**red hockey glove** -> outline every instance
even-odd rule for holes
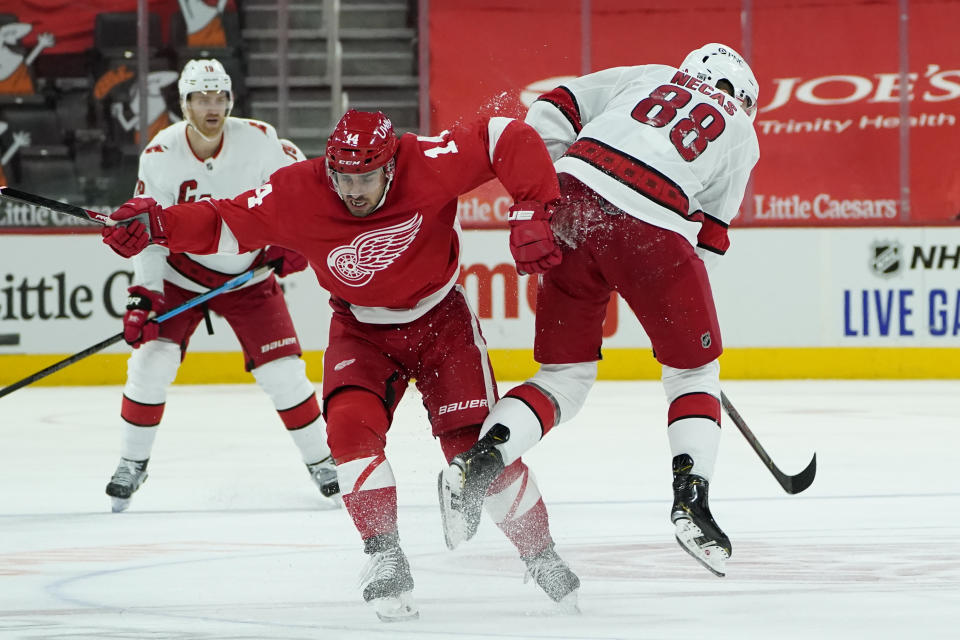
[[[560,249],[556,244],[550,224],[552,213],[544,204],[537,201],[516,202],[510,209],[507,217],[510,227],[510,249],[520,275],[542,273],[559,264],[562,257]]]
[[[165,221],[162,208],[151,198],[139,198],[130,199],[109,216],[116,223],[105,226],[101,232],[103,242],[109,246],[120,256],[128,258],[139,253],[150,244],[164,244],[166,240]]]
[[[136,348],[149,341],[157,339],[159,335],[159,324],[153,319],[162,308],[164,302],[162,293],[150,290],[140,286],[133,286],[128,288],[128,298],[123,322],[124,326],[124,338],[127,343]]]
[[[308,261],[304,256],[294,251],[278,246],[269,246],[264,253],[264,258],[267,263],[278,259],[281,263],[275,269],[276,274],[281,277],[304,270],[308,267]]]

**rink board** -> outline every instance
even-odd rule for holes
[[[726,378],[956,378],[960,365],[960,229],[945,227],[843,229],[732,229],[732,248],[711,275],[726,351],[721,361]],[[117,333],[131,275],[130,263],[105,250],[97,235],[0,235],[0,383],[8,384]],[[464,231],[462,282],[484,330],[498,377],[518,380],[536,371],[532,356],[536,283],[512,269],[505,231]],[[660,372],[645,335],[623,300],[608,308],[600,376],[606,379],[657,378]],[[198,328],[177,381],[186,383],[251,381],[243,369],[235,338],[224,320],[214,317],[214,336]],[[310,273],[300,273],[285,280],[285,289],[312,378],[319,382],[330,314],[327,297]],[[112,384],[124,381],[127,346],[121,343],[49,377],[50,384]]]

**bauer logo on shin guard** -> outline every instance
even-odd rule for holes
[[[438,415],[442,415],[448,413],[461,410],[488,406],[486,399],[473,399],[475,400],[464,401],[447,404],[440,407],[438,411]]]

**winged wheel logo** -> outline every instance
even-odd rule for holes
[[[408,220],[392,226],[360,234],[348,245],[343,245],[332,250],[327,257],[327,266],[334,275],[346,285],[354,287],[365,286],[377,272],[387,268],[409,247],[415,238],[422,224],[422,216],[418,212]]]

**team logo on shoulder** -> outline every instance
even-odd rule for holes
[[[422,224],[422,216],[417,213],[408,220],[392,226],[360,234],[350,244],[335,248],[327,255],[327,266],[336,277],[348,286],[357,287],[366,285],[376,272],[386,269],[409,247],[415,238]]]

